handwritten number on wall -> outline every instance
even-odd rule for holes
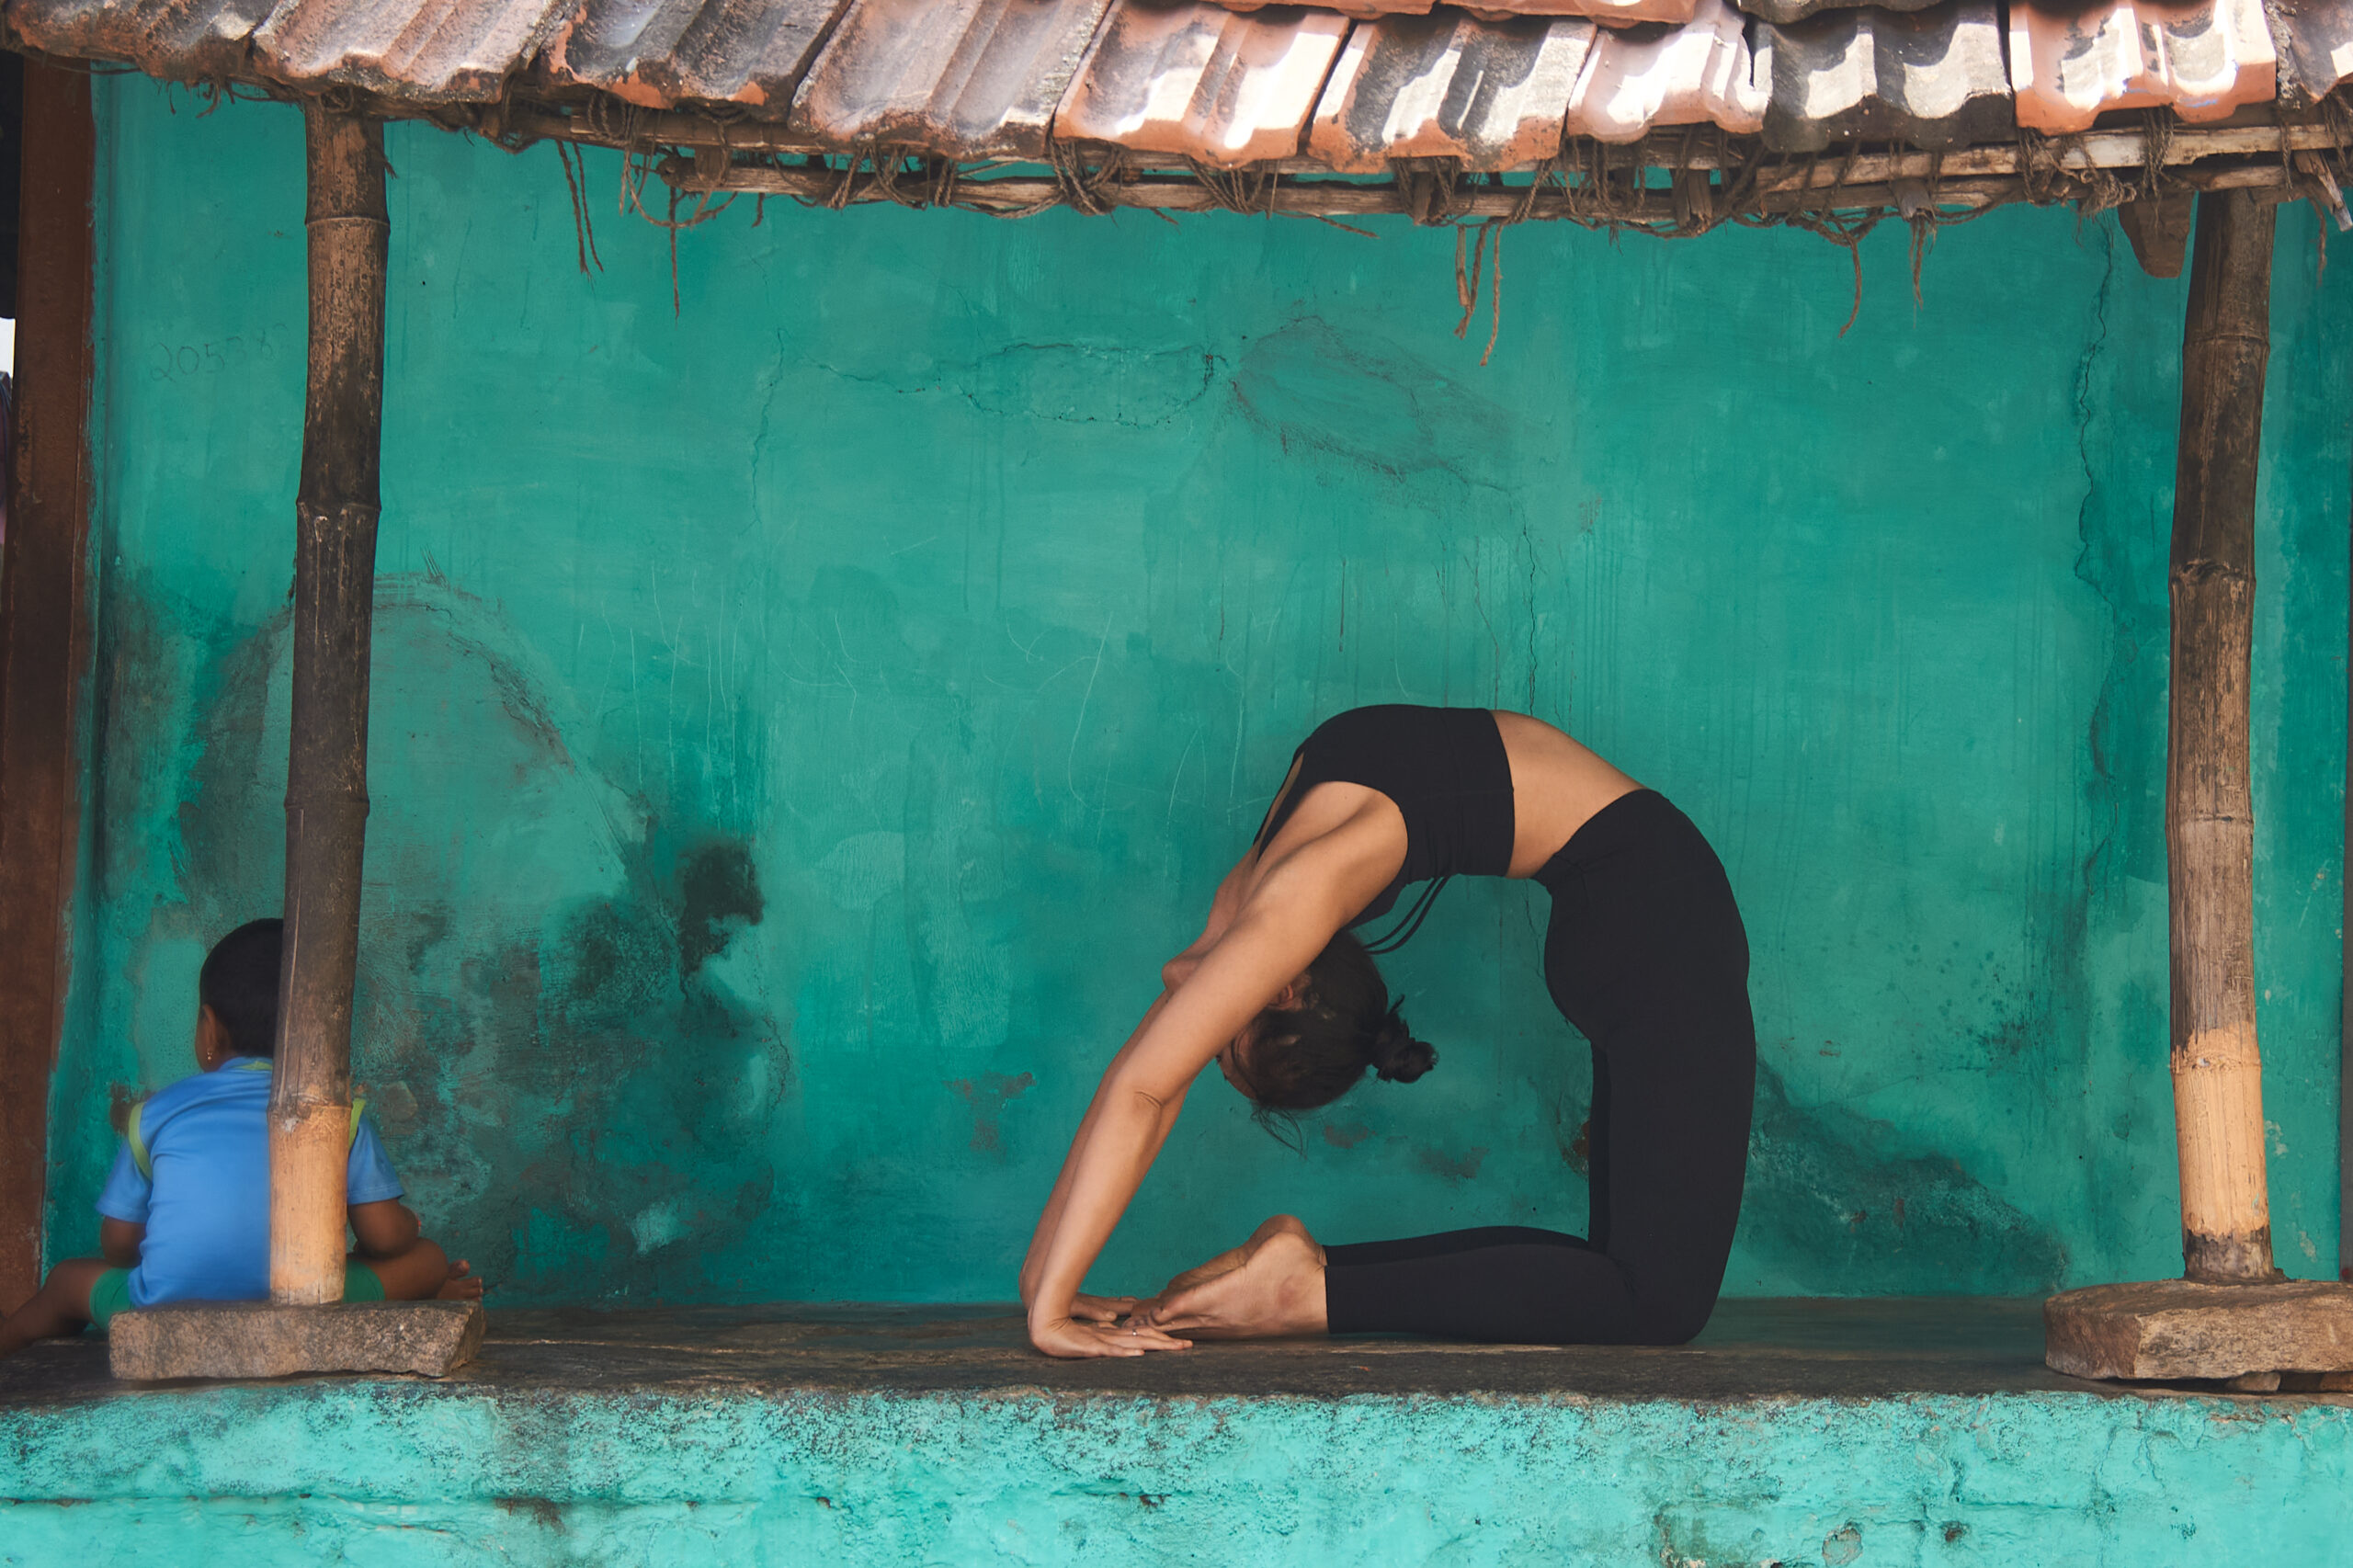
[[[153,346],[150,369],[151,381],[166,382],[189,381],[256,363],[274,362],[288,332],[285,324],[278,324],[252,335],[233,335],[212,341],[176,344],[158,342]]]

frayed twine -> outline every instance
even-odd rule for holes
[[[605,270],[597,249],[585,197],[585,151],[573,148],[567,142],[559,141],[555,143],[565,177],[574,222],[579,270],[585,276],[590,273],[592,262],[597,272]]]
[[[642,201],[644,184],[668,158],[658,160],[652,152],[631,151],[624,154],[620,176],[620,207],[625,214],[633,208],[640,217],[667,230],[675,320],[682,314],[677,244],[677,232],[715,220],[733,206],[740,193],[729,191],[724,200],[713,205],[710,199],[715,192],[708,188],[699,193],[693,212],[682,220],[677,213],[680,192],[676,185],[665,180],[668,197],[666,217],[655,218]],[[688,163],[700,163],[705,155],[714,153],[722,160],[729,156],[723,149],[701,148]]]
[[[1480,222],[1466,272],[1463,238],[1468,225],[1455,226],[1455,278],[1459,301],[1463,312],[1453,335],[1459,339],[1464,338],[1477,307],[1483,270],[1488,266],[1491,243],[1493,276],[1490,296],[1492,317],[1491,332],[1479,363],[1483,369],[1488,365],[1500,334],[1503,233],[1509,222],[1500,217]]]

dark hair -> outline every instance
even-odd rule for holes
[[[214,945],[201,967],[199,983],[200,1003],[210,1008],[227,1032],[234,1054],[272,1058],[277,1041],[283,921],[270,918],[252,921],[234,929]]]
[[[1307,994],[1297,1007],[1264,1009],[1254,1021],[1245,1058],[1238,1062],[1247,1096],[1264,1111],[1280,1114],[1315,1109],[1341,1097],[1370,1067],[1383,1081],[1412,1082],[1427,1073],[1438,1059],[1432,1046],[1414,1037],[1400,1015],[1402,997],[1393,1003],[1372,959],[1356,936],[1344,930],[1336,935],[1307,969]]]

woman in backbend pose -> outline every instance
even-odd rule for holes
[[[1557,729],[1514,712],[1390,706],[1352,710],[1325,722],[1301,747],[1251,849],[1220,884],[1201,937],[1163,969],[1164,992],[1105,1072],[1037,1227],[1019,1280],[1032,1343],[1052,1356],[1131,1355],[1188,1346],[1183,1337],[1401,1332],[1503,1342],[1680,1344],[1697,1334],[1711,1312],[1733,1235],[1745,1172],[1756,1063],[1745,932],[1721,863],[1688,817]],[[1512,1225],[1326,1248],[1287,1215],[1268,1221],[1243,1245],[1180,1276],[1152,1301],[1082,1295],[1080,1286],[1166,1137],[1196,1077],[1214,1059],[1228,1082],[1266,1109],[1298,1112],[1331,1103],[1372,1068],[1383,1080],[1412,1081],[1434,1064],[1435,1051],[1409,1033],[1369,954],[1392,949],[1417,930],[1440,886],[1455,874],[1535,879],[1552,895],[1544,971],[1555,1005],[1592,1041],[1591,1210],[1586,1237]],[[1432,884],[1370,949],[1348,929],[1388,913],[1405,883]]]

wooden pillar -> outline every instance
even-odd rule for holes
[[[0,1310],[14,1309],[40,1285],[51,1078],[64,1013],[67,914],[79,848],[80,684],[89,658],[87,415],[93,374],[91,200],[95,140],[86,73],[28,61],[25,65],[14,484],[0,555]],[[19,157],[19,149],[0,145],[0,156]]]
[[[2242,190],[2200,196],[2183,355],[2183,384],[2171,560],[2171,680],[2166,821],[2170,893],[2171,1066],[2177,1108],[2186,1273],[2194,1281],[2227,1284],[2275,1279],[2269,1227],[2253,961],[2249,678],[2255,588],[2253,539],[2260,427],[2268,344],[2269,281],[2275,213]]]
[[[308,179],[309,352],[304,431],[298,498],[280,1030],[270,1111],[272,1301],[311,1305],[341,1300],[346,1244],[346,1166],[350,1128],[350,1045],[366,813],[366,761],[373,567],[378,515],[385,286],[389,228],[381,122],[313,102],[304,105]]]
[[[2187,319],[2171,571],[2172,647],[2166,814],[2171,947],[2171,1062],[2177,1109],[2186,1279],[2090,1286],[2063,1292],[2045,1302],[2046,1364],[2069,1376],[2143,1381],[2216,1380],[2239,1392],[2353,1389],[2353,1284],[2285,1280],[2274,1266],[2269,1230],[2253,958],[2249,687],[2254,597],[2254,518],[2268,324],[2274,211],[2237,190],[2199,196]]]

